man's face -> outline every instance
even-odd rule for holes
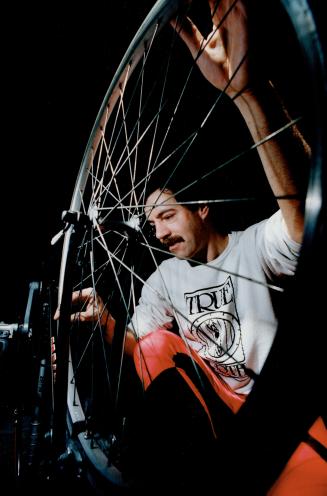
[[[148,196],[146,203],[145,212],[148,222],[154,227],[156,237],[162,244],[168,248],[171,253],[180,258],[197,258],[207,244],[207,231],[204,220],[206,216],[205,209],[200,208],[194,212],[182,205],[177,203],[171,192],[156,190]]]

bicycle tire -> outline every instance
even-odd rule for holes
[[[116,148],[127,126],[126,121],[133,110],[124,111],[120,96],[123,90],[125,95],[128,91],[126,81],[133,81],[133,90],[146,75],[141,68],[139,75],[135,75],[142,63],[142,58],[150,57],[148,49],[155,44],[154,34],[161,33],[165,41],[173,36],[173,30],[168,35],[165,30],[171,16],[176,14],[179,7],[189,8],[188,2],[170,1],[159,0],[147,16],[126,52],[105,96],[89,138],[76,182],[69,211],[77,217],[81,214],[87,218],[82,235],[88,236],[85,251],[92,245],[96,226],[102,223],[102,227],[111,230],[112,236],[118,237],[117,248],[121,237],[125,236],[134,250],[139,241],[139,231],[138,214],[133,213],[133,207],[128,205],[129,218],[118,214],[119,208],[127,197],[126,193],[120,194],[116,188],[117,181],[125,182],[126,176],[120,179],[119,158],[108,184],[114,188],[110,191],[101,179],[96,179],[95,172],[97,167],[109,168],[113,166],[107,153],[102,166],[99,165],[103,148],[112,143],[111,138],[106,141],[106,133],[111,131],[116,140]],[[321,43],[318,30],[311,6],[306,0],[283,0],[280,5],[287,17],[288,29],[294,29],[299,51],[305,60],[306,78],[305,84],[310,88],[310,102],[305,102],[307,112],[307,105],[314,109],[309,115],[311,139],[314,151],[306,196],[306,221],[304,241],[294,287],[287,292],[288,298],[287,309],[293,309],[293,316],[299,296],[298,284],[302,289],[312,278],[312,269],[319,273],[326,245],[325,226],[325,123],[325,101],[326,97],[324,59],[324,48]],[[77,362],[70,358],[68,369],[69,376],[68,387],[68,414],[71,434],[76,433],[88,457],[93,458],[91,462],[97,471],[115,485],[125,486],[119,471],[99,443],[94,441],[97,435],[88,430],[85,410],[89,397],[89,392],[82,392],[85,386],[75,387]],[[286,345],[290,351],[289,334],[283,332],[284,328],[295,324],[305,332],[306,326],[295,318],[291,325],[289,318],[289,310],[285,310],[280,317],[281,322],[277,334],[276,344],[269,357],[258,382],[241,416],[239,433],[246,424],[251,426],[248,432],[256,433],[259,412],[268,423],[272,414],[267,414],[267,404],[266,383],[271,387],[272,376],[278,377],[273,388],[276,394],[274,398],[275,406],[279,404],[278,396],[284,402],[286,394],[280,394],[282,380],[283,376],[276,376],[276,346],[280,347]],[[304,420],[292,434],[291,441],[283,429],[283,434],[288,443],[281,457],[271,470],[261,469],[266,483],[271,482],[277,474],[299,435],[299,431],[305,429],[321,406],[318,391],[321,385],[317,380],[317,387],[310,391],[309,384],[306,384],[308,395],[304,395],[290,406],[290,398],[295,399],[291,394],[287,402],[289,407],[288,426],[295,413],[306,405]],[[135,115],[139,115],[131,126],[132,132],[138,135],[125,140],[125,160],[128,165],[143,152],[142,147],[147,138],[144,130],[138,134],[139,118],[147,113],[148,101],[143,101],[139,109],[134,110]],[[68,262],[69,246],[77,225],[70,224],[65,235],[59,282],[59,304],[62,304],[67,266],[76,262]],[[121,128],[114,134],[115,125],[109,130],[112,121],[119,118],[119,112],[122,118]],[[147,126],[155,128],[154,134],[159,132],[156,127],[156,114],[151,118],[147,117]],[[142,184],[148,173],[136,172],[136,185]],[[103,214],[103,219],[99,217],[105,208],[112,209],[114,221],[107,220],[107,214]],[[129,306],[129,301],[135,297],[127,293],[121,306]],[[276,442],[271,435],[268,441],[274,445],[281,437],[274,431]],[[91,266],[95,263],[95,250],[92,246],[92,260],[85,264]],[[96,201],[101,201],[101,196],[106,199],[108,205],[96,206]],[[258,214],[256,208],[250,207],[249,219]],[[105,283],[98,281],[96,290],[104,291]],[[146,277],[137,275],[136,288]],[[152,139],[146,152],[149,157],[152,153]],[[98,267],[107,264],[100,255]],[[95,201],[94,191],[98,189],[102,192]],[[151,85],[149,100],[157,89]],[[104,250],[113,254],[115,250],[106,246]],[[128,276],[132,280],[135,275],[134,268]],[[159,114],[163,113],[159,95]],[[269,197],[268,205],[264,208],[270,211],[271,205]],[[166,140],[164,133],[161,138],[161,146]],[[145,261],[145,273],[148,269],[149,260]],[[119,281],[118,274],[114,272],[113,279]],[[100,335],[99,325],[93,333]],[[81,253],[80,239],[77,244],[79,253]],[[84,273],[81,283],[85,285],[86,278]],[[119,282],[119,291],[126,282]],[[319,327],[321,323],[318,317],[315,326]],[[115,380],[117,384],[121,381],[119,374]],[[120,367],[122,360],[120,356],[117,360]],[[309,397],[312,408],[307,407]],[[136,202],[135,192],[134,201],[142,206],[142,201]],[[256,459],[253,448],[250,454]],[[101,238],[101,228],[96,234]],[[277,447],[271,450],[276,455]],[[258,172],[253,171],[255,180]],[[168,152],[164,160],[170,158]],[[271,457],[266,452],[266,460]],[[178,48],[179,58],[182,49]],[[298,353],[304,350],[299,346]],[[276,413],[277,406],[271,410]],[[90,192],[86,191],[91,183]],[[208,89],[208,95],[213,90]],[[267,403],[271,406],[271,400]]]

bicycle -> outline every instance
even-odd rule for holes
[[[43,427],[41,452],[49,441],[51,463],[45,463],[45,472],[74,459],[74,471],[78,475],[87,463],[88,480],[96,491],[100,484],[122,493],[131,490],[123,475],[123,457],[130,431],[134,429],[132,406],[143,395],[136,380],[134,398],[129,398],[128,380],[131,376],[131,365],[123,359],[124,330],[146,277],[166,254],[162,252],[146,230],[143,213],[145,188],[154,171],[167,169],[167,177],[185,170],[185,190],[197,181],[222,179],[229,168],[233,177],[238,176],[237,189],[227,176],[226,189],[216,197],[199,199],[221,205],[234,227],[239,228],[270,213],[274,200],[263,179],[254,154],[259,144],[251,144],[246,133],[223,93],[218,93],[199,77],[195,64],[169,22],[171,18],[189,12],[198,19],[204,30],[210,31],[210,16],[201,10],[201,4],[174,0],[159,0],[152,8],[130,44],[109,86],[91,132],[77,177],[69,210],[63,213],[64,227],[53,242],[63,239],[59,281],[54,290],[61,308],[61,315],[57,329],[49,325],[51,335],[46,346],[55,342],[56,361],[55,380],[50,352],[44,356],[49,371],[48,386],[51,391],[51,407],[46,406],[46,417],[51,428]],[[305,0],[271,0],[258,12],[258,19],[265,28],[275,19],[284,53],[283,60],[274,58],[274,46],[270,46],[269,70],[286,95],[296,123],[302,127],[313,148],[312,165],[307,180],[305,237],[295,281],[282,295],[277,336],[262,372],[240,416],[234,433],[229,433],[230,447],[222,445],[230,457],[236,446],[246,445],[250,463],[258,467],[264,488],[273,481],[295,444],[321,409],[321,392],[323,388],[323,345],[316,352],[317,379],[313,385],[309,373],[297,384],[283,373],[284,368],[298,368],[298,357],[304,355],[307,329],[317,328],[318,339],[324,342],[320,313],[299,315],[298,306],[308,285],[317,285],[325,266],[326,232],[325,165],[326,104],[325,51],[318,23],[319,5]],[[121,317],[121,327],[111,348],[104,343],[99,321],[92,328],[70,323],[72,289],[76,290],[90,284]],[[221,160],[190,179],[189,156],[201,158],[203,147],[202,128],[216,118],[215,135],[221,134]],[[235,147],[235,131],[239,138],[237,153],[231,151]],[[316,293],[317,304],[323,306],[323,296]],[[29,463],[38,469],[40,459]],[[288,67],[290,53],[293,67]],[[91,378],[86,374],[91,367]]]

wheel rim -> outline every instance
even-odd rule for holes
[[[171,45],[178,42],[171,27],[167,32],[165,26],[180,2],[159,2],[134,39],[121,64],[106,95],[91,134],[77,179],[70,209],[87,215],[91,223],[85,234],[85,241],[79,245],[78,256],[84,251],[89,259],[85,263],[78,261],[83,273],[80,279],[75,278],[74,289],[91,285],[105,297],[109,306],[115,296],[105,291],[108,281],[118,284],[118,306],[125,314],[124,325],[129,319],[139,291],[147,276],[159,264],[153,260],[158,257],[160,261],[164,256],[153,243],[150,250],[147,240],[150,236],[141,229],[143,224],[144,186],[151,175],[151,168],[161,168],[173,158],[182,168],[192,146],[198,139],[200,126],[215,113],[212,103],[200,118],[200,125],[196,124],[175,143],[169,140],[174,131],[176,110],[180,111],[188,90],[194,83],[189,82],[196,75],[187,53],[184,59],[188,61],[179,97],[173,92],[173,102],[162,130],[158,121],[169,107],[167,73],[181,64],[179,57],[175,66],[169,55],[164,59],[160,91],[147,78],[146,68],[137,73],[145,61],[150,66],[150,52],[144,46],[154,49],[156,42],[154,35],[162,35],[166,43],[169,38]],[[105,359],[102,371],[108,377],[110,372],[99,322],[94,327],[85,339],[86,348],[81,348],[79,341],[82,330],[77,328],[72,338],[73,350],[78,356],[71,358],[69,368],[68,407],[71,424],[84,444],[85,451],[95,453],[94,444],[97,437],[101,438],[107,434],[106,427],[103,434],[93,430],[93,421],[85,419],[93,416],[85,413],[94,393],[99,394],[94,387],[93,379],[88,381],[90,386],[85,387],[85,377],[78,385],[78,376],[84,375],[81,359],[94,348],[92,354],[102,354]],[[321,226],[320,214],[323,208],[322,175],[322,136],[318,135],[306,206],[306,232],[302,260],[312,253],[311,247]],[[282,2],[297,31],[307,60],[315,53],[309,73],[318,75],[317,81],[323,82],[322,62],[319,58],[321,48],[312,29],[312,18],[299,16],[299,11],[308,10],[307,2]],[[120,472],[116,470],[115,459],[111,460],[112,445],[101,441],[96,445],[100,456],[95,455],[92,462],[100,471],[107,479],[119,485],[124,484]],[[106,401],[125,418],[118,405],[118,391],[121,380],[123,357],[119,352],[115,361],[119,368],[113,384],[104,385]],[[59,295],[62,291],[71,232],[67,232],[62,258]],[[208,173],[211,179],[221,169],[236,162],[234,156],[226,158],[212,169],[217,172],[204,171],[203,176]],[[243,204],[244,199],[253,205],[252,195],[224,198],[233,204]],[[140,255],[138,260],[133,259],[129,270],[124,257],[131,258],[131,250]],[[140,169],[139,158],[143,153],[148,157],[146,169]],[[255,216],[256,207],[250,207],[246,223]],[[322,115],[314,115],[315,129],[322,120]],[[265,213],[270,211],[272,195],[264,208]],[[149,254],[145,255],[138,249],[147,245]],[[109,173],[109,179],[99,173],[103,168]],[[128,92],[132,100],[132,104],[124,103]],[[135,88],[140,88],[138,101],[134,96]],[[218,98],[218,104],[227,105],[223,98]],[[121,336],[117,348],[121,346],[125,337]],[[157,99],[156,105],[151,100],[156,93]],[[253,174],[260,179],[260,174],[254,169]],[[133,185],[126,187],[126,177]],[[178,58],[184,50],[178,47]],[[121,243],[128,240],[129,249]],[[134,290],[124,292],[126,285]],[[89,271],[91,266],[95,269],[92,276]],[[212,99],[217,108],[217,96]],[[126,138],[128,126],[130,130],[130,136]],[[111,427],[117,428],[115,419]],[[137,53],[131,65],[131,57]],[[247,147],[245,156],[251,153]],[[150,113],[151,106],[157,110]],[[311,199],[319,197],[318,203]],[[140,116],[146,121],[142,125]]]

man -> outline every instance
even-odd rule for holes
[[[171,456],[170,467],[180,461],[179,453],[172,457],[168,447],[176,436],[181,438],[180,446],[188,446],[188,430],[182,431],[182,423],[171,433],[175,418],[165,407],[172,395],[185,424],[189,421],[180,404],[187,403],[186,395],[193,406],[201,405],[203,415],[188,426],[195,438],[189,452],[211,449],[210,439],[219,439],[221,431],[229,426],[233,415],[242,406],[265,362],[275,337],[277,324],[275,311],[270,292],[272,286],[280,285],[295,272],[303,233],[303,206],[299,197],[298,173],[303,164],[303,157],[309,154],[308,147],[294,124],[286,128],[290,121],[270,81],[255,79],[248,29],[251,12],[246,1],[238,1],[228,14],[222,28],[217,28],[234,1],[224,0],[217,5],[209,0],[214,28],[201,56],[197,57],[203,41],[201,33],[188,17],[181,24],[172,23],[196,60],[201,71],[208,81],[231,98],[241,114],[255,143],[261,143],[258,149],[263,168],[279,208],[271,217],[240,232],[227,233],[218,229],[208,204],[191,210],[178,201],[175,188],[168,184],[150,191],[146,201],[145,213],[158,239],[174,257],[164,261],[146,282],[126,334],[125,351],[133,355],[137,372],[150,398],[147,421],[166,426],[159,442],[167,445],[160,456],[160,465],[164,464],[165,457]],[[115,318],[90,288],[73,295],[73,300],[87,300],[87,308],[78,314],[81,321],[93,320],[99,314],[108,342],[112,342],[115,326]],[[311,472],[293,472],[293,479],[286,468],[272,494],[294,494]],[[309,452],[309,463],[313,463],[318,486],[310,486],[310,494],[322,495],[326,481],[325,466],[317,453]],[[217,402],[201,388],[207,382],[216,394]],[[201,466],[203,470],[215,457],[210,450]],[[156,443],[151,444],[150,435],[147,442],[154,450],[159,437],[152,424],[150,431],[155,434]],[[286,131],[268,140],[264,139],[285,125]],[[185,454],[185,471],[192,465],[190,454]],[[147,460],[153,473],[157,474],[153,461]],[[176,322],[179,335],[171,331]],[[322,426],[319,432],[325,435]]]

